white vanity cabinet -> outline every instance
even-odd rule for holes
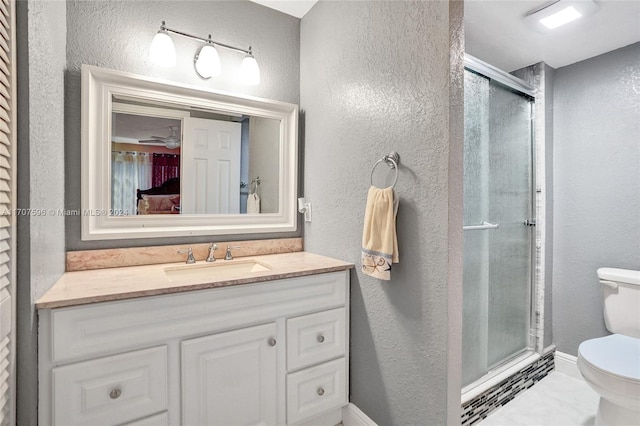
[[[115,301],[39,310],[39,424],[43,426],[100,425],[294,425],[333,426],[341,421],[341,408],[348,403],[348,362],[349,270],[264,282]]]

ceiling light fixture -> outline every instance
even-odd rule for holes
[[[550,29],[553,29],[575,20],[583,16],[572,6],[569,6],[545,18],[540,19],[540,23]]]
[[[524,18],[526,22],[538,32],[545,33],[581,18],[595,13],[599,8],[597,4],[592,0],[579,0],[575,1],[565,0],[554,0],[528,12]]]
[[[243,83],[247,85],[256,85],[260,83],[260,72],[258,64],[253,55],[251,46],[246,50],[212,40],[211,35],[206,39],[166,27],[165,21],[162,21],[160,29],[153,39],[149,53],[149,58],[151,62],[157,65],[165,67],[175,66],[176,61],[176,57],[174,45],[169,33],[200,41],[205,43],[194,57],[194,65],[196,72],[201,78],[206,79],[221,75],[221,64],[216,47],[220,47],[246,54],[244,56],[239,73]]]

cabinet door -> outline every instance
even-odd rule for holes
[[[277,328],[275,323],[261,325],[217,334],[189,340],[182,342],[182,383],[183,425],[222,425],[226,426],[247,425],[274,425],[277,421],[277,353],[280,342],[276,342]]]

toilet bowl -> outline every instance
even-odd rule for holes
[[[580,345],[578,355],[578,367],[585,380],[601,397],[595,425],[640,425],[640,339],[617,334],[613,334],[605,337],[593,339],[584,342]]]
[[[603,287],[604,307],[604,316],[607,329],[613,333],[607,336],[588,340],[581,343],[578,350],[577,365],[586,382],[601,396],[595,421],[595,426],[640,426],[640,271],[636,271],[608,268],[600,268],[597,273]]]

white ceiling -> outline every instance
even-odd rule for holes
[[[508,1],[486,0],[466,0],[464,21],[465,29],[465,50],[472,55],[505,71],[510,71],[542,61],[554,68],[565,66],[640,41],[640,0],[596,0],[600,10],[593,15],[581,18],[546,34],[538,33],[526,24],[523,18],[529,10],[548,3],[548,0],[512,0]]]
[[[170,126],[175,126],[180,128],[181,124],[180,120],[166,118],[147,116],[135,114],[114,113],[112,136],[116,142],[137,144],[139,140],[145,140],[154,139],[158,137],[168,137],[171,132]]]
[[[565,66],[640,41],[640,0],[596,0],[600,9],[594,15],[577,20],[546,34],[538,33],[526,24],[523,19],[527,12],[549,2],[549,0],[465,0],[465,43],[467,52],[503,70],[510,71],[542,61],[555,68]],[[301,19],[313,6],[317,0],[251,0],[255,2]]]
[[[176,127],[177,136],[182,134],[182,122],[180,118],[168,118],[153,116],[151,112],[145,110],[144,107],[149,106],[144,103],[129,103],[140,107],[139,112],[117,112],[112,115],[112,142],[119,143],[138,144],[140,140],[161,139],[171,136],[171,127]],[[214,120],[242,122],[246,117],[238,114],[196,107],[178,109],[175,105],[168,106],[159,102],[153,105],[153,107],[162,109],[166,112],[170,112],[175,113],[177,117],[183,116],[187,112],[186,116]],[[165,146],[160,142],[156,144],[147,143],[146,145],[152,145]]]
[[[251,1],[293,16],[298,18],[302,18],[313,6],[318,0],[251,0]]]

